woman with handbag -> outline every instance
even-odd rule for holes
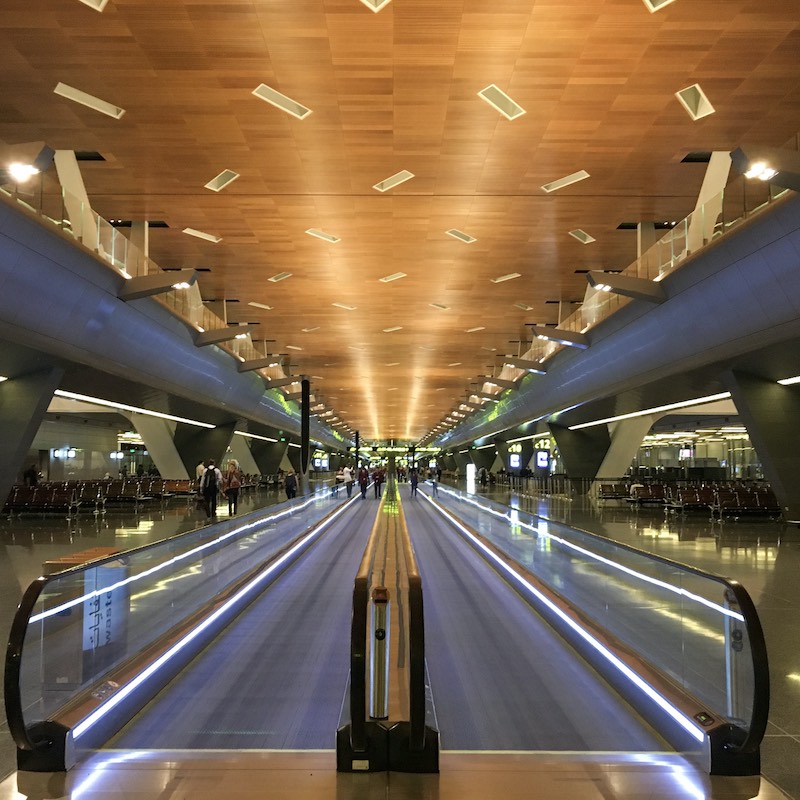
[[[228,504],[229,516],[236,515],[238,507],[238,500],[242,479],[242,474],[236,461],[231,459],[228,463],[226,472],[223,479],[223,491],[227,498]]]

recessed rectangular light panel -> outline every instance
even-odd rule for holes
[[[478,92],[478,95],[499,112],[508,119],[512,120],[526,113],[526,111],[510,97],[495,85],[492,84]]]
[[[226,169],[219,174],[205,185],[205,187],[217,193],[241,176],[232,170]]]
[[[285,272],[281,272],[267,279],[269,280],[267,281],[276,283],[286,279],[292,276],[292,273]]]
[[[125,114],[125,110],[108,102],[66,84],[59,82],[55,88],[54,93],[72,101],[119,120]]]
[[[361,0],[361,2],[371,10],[376,13],[383,9],[392,0]]]
[[[249,302],[248,305],[254,307],[265,310],[273,310],[273,307],[269,306],[268,305],[256,302]]]
[[[351,311],[356,309],[357,307],[351,305],[340,303],[332,303],[333,306],[345,310]],[[358,348],[350,348],[353,349],[360,349]]]
[[[590,174],[583,169],[562,178],[541,186],[542,191],[549,193],[557,190],[590,177]]]
[[[252,92],[252,94],[297,118],[302,120],[312,113],[312,110],[308,108],[266,85],[262,83]]]
[[[521,302],[513,304],[515,307],[520,309],[524,311],[532,311],[533,307]]]
[[[307,234],[331,243],[337,243],[341,241],[340,237],[330,234],[318,229],[309,229],[304,232]]]
[[[480,326],[471,328],[465,330],[465,332],[469,333],[476,332],[483,330],[485,330],[485,326]]]
[[[575,238],[583,244],[587,244],[596,241],[596,239],[581,229],[574,229],[576,230],[569,231],[569,235]]]
[[[415,177],[414,174],[407,170],[403,170],[374,185],[373,188],[380,192],[384,192],[397,186]]]
[[[443,304],[437,303],[429,303],[430,306],[439,310],[449,310],[449,307]]]
[[[704,93],[698,83],[674,93],[692,119],[695,121],[716,112],[714,108]]]
[[[102,12],[107,4],[108,0],[79,0],[84,4],[90,7],[99,12]]]
[[[500,283],[520,277],[521,277],[521,273],[509,273],[504,275],[497,278],[490,279],[492,283]]]
[[[407,274],[402,272],[397,272],[390,275],[380,278],[379,281],[384,283],[388,283],[402,278],[407,277]]]
[[[643,0],[645,5],[651,13],[653,13],[675,1],[673,0]]]
[[[219,243],[223,238],[192,228],[186,228],[181,232],[213,243]]]
[[[395,327],[391,327],[383,329],[383,332],[388,332],[386,333],[402,330],[402,326],[393,326]]]
[[[446,235],[447,234],[465,243],[472,243],[478,240],[477,239],[466,233],[457,229],[451,229],[446,231]]]

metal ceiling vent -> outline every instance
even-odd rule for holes
[[[226,168],[209,182],[205,184],[205,187],[213,191],[219,192],[241,176],[239,175],[240,174]]]
[[[371,10],[376,13],[380,11],[392,1],[390,0],[361,0],[361,2]]]
[[[698,120],[715,112],[714,108],[701,88],[699,84],[695,84],[675,93],[675,95],[693,120]]]
[[[673,0],[643,0],[644,4],[651,13],[653,13],[659,10],[675,1]]]
[[[252,94],[297,118],[302,120],[312,113],[312,110],[266,85],[262,83],[252,93]]]
[[[526,111],[496,85],[492,84],[478,92],[478,95],[499,112],[508,119],[512,120],[526,113]]]
[[[468,244],[477,241],[477,239],[466,233],[457,229],[451,229],[446,231],[446,234],[463,242]]]
[[[407,170],[403,170],[374,185],[373,188],[380,192],[384,192],[397,186],[415,177],[414,174]]]
[[[54,89],[54,93],[65,98],[77,103],[119,120],[125,114],[125,110],[108,102],[66,84],[59,82]]]
[[[562,178],[540,186],[542,190],[548,193],[555,191],[590,177],[590,174],[583,169]]]
[[[574,229],[576,230],[569,231],[569,235],[573,237],[582,243],[587,244],[596,241],[596,239],[586,232],[581,229]]]

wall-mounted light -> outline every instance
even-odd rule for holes
[[[621,295],[654,303],[661,303],[666,301],[667,297],[663,287],[660,283],[651,280],[618,274],[592,270],[587,273],[587,280],[591,286],[597,290]]]
[[[782,149],[754,145],[741,147],[731,152],[732,167],[747,177],[769,182],[784,188],[800,191],[800,153]]]
[[[551,328],[539,325],[530,325],[533,333],[538,339],[552,341],[564,345],[584,349],[589,348],[589,341],[586,334],[571,331],[558,328]]]
[[[205,346],[244,337],[247,335],[248,330],[257,327],[253,325],[242,325],[199,332],[195,335],[194,340],[196,346]]]
[[[546,374],[546,369],[540,362],[526,359],[508,356],[500,356],[503,360],[503,364],[518,369],[526,370],[533,373],[542,374]]]

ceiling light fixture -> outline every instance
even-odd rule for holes
[[[675,93],[675,95],[690,116],[695,121],[711,114],[715,113],[715,109],[704,93],[699,84],[694,84]]]
[[[521,277],[521,274],[515,272],[503,275],[497,278],[490,279],[491,282],[496,284],[512,280],[516,278]]]
[[[555,191],[590,177],[590,174],[585,170],[581,170],[541,186],[542,190],[548,193]]]
[[[310,109],[272,88],[262,83],[252,92],[252,94],[285,112],[301,120],[302,120],[312,113]]]
[[[308,229],[304,232],[311,236],[321,239],[330,243],[337,243],[341,241],[340,237],[327,233],[321,230],[311,228],[313,229]]]
[[[470,333],[476,332],[480,331],[485,330],[485,326],[478,326],[476,327],[470,328],[465,330],[465,332]]]
[[[371,10],[376,13],[383,9],[391,0],[361,0],[361,2]]]
[[[666,301],[667,296],[661,283],[647,279],[619,274],[608,273],[591,269],[586,275],[588,283],[597,290],[621,295],[650,302],[661,303]]]
[[[596,241],[596,239],[581,229],[577,229],[569,231],[569,235],[581,242],[581,243],[586,244]]]
[[[215,243],[222,241],[222,237],[217,236],[192,228],[186,227],[182,232],[188,235]]]
[[[217,193],[240,177],[239,173],[226,169],[220,173],[210,181],[203,186]]]
[[[256,302],[252,301],[254,302],[249,302],[248,305],[254,307],[265,310],[273,310],[273,307],[260,303]]]
[[[509,96],[493,83],[477,93],[483,100],[508,119],[512,120],[526,113],[526,111]]]
[[[15,162],[8,165],[8,173],[16,183],[23,183],[27,181],[35,175],[40,173],[40,170],[30,164],[26,164]]]
[[[116,119],[120,119],[125,114],[125,110],[119,107],[69,85],[59,82],[54,89],[54,93],[72,101]]]
[[[400,279],[407,277],[407,274],[403,272],[397,272],[390,275],[380,278],[379,279],[380,282],[387,283]]]
[[[437,303],[429,303],[430,306],[439,310],[449,310],[450,307],[443,304]]]
[[[380,192],[384,192],[397,186],[415,177],[414,174],[407,170],[403,170],[374,185],[373,188]]]
[[[387,333],[402,330],[402,326],[392,326],[394,327],[390,327],[382,329],[383,331]]]
[[[331,304],[332,306],[345,310],[351,311],[356,310],[356,306],[336,302]]]
[[[292,276],[292,273],[285,272],[281,272],[267,279],[270,282],[276,283],[284,280]]]
[[[478,240],[476,238],[464,232],[457,229],[450,229],[445,232],[446,234],[463,242],[468,244],[473,243]]]

